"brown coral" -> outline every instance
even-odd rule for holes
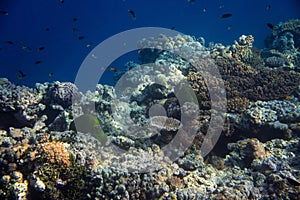
[[[39,153],[46,162],[48,162],[52,164],[57,164],[63,168],[66,168],[70,166],[71,165],[70,158],[70,152],[68,152],[65,146],[65,143],[53,141],[54,142],[47,142],[40,145],[39,145],[38,149]]]
[[[230,112],[235,113],[239,113],[243,111],[248,107],[250,103],[249,99],[248,99],[244,97],[233,97],[235,98],[228,99],[227,104],[227,110]]]

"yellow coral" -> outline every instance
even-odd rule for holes
[[[47,162],[60,165],[62,168],[66,168],[70,166],[71,165],[70,158],[70,154],[67,150],[65,146],[65,143],[53,141],[54,142],[47,142],[40,145],[38,149],[39,151],[39,152],[46,161]]]

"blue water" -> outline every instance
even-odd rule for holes
[[[0,64],[1,70],[0,77],[6,77],[13,82],[33,86],[36,82],[67,81],[73,82],[79,67],[86,56],[96,45],[114,34],[133,28],[151,26],[169,28],[173,27],[180,32],[198,37],[203,36],[207,42],[220,42],[228,46],[242,34],[252,34],[255,38],[254,46],[264,48],[264,38],[272,32],[266,25],[266,23],[278,24],[292,18],[300,18],[300,0],[196,0],[192,4],[186,0],[79,0],[65,0],[63,4],[58,0],[0,0],[0,10],[8,11],[8,15],[0,14]],[[122,57],[112,64],[114,68],[122,69],[125,62],[131,60],[137,61],[137,57],[134,53]],[[111,85],[115,72],[108,71],[100,81]],[[218,17],[224,13],[232,13],[232,17],[224,19]],[[136,15],[136,21],[132,19],[127,9],[133,10]],[[22,80],[17,78],[19,69],[26,75]],[[46,48],[41,51],[36,50],[41,46]],[[84,36],[83,40],[78,40],[77,36]],[[14,44],[7,44],[6,41],[12,41]],[[37,61],[41,61],[41,64],[33,64]],[[72,28],[79,29],[73,33]],[[54,73],[50,78],[48,73]],[[226,28],[231,25],[230,31]],[[72,18],[79,19],[74,22]],[[91,47],[86,47],[87,43]]]

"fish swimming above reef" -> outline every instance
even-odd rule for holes
[[[23,45],[22,44],[21,49],[27,52],[31,52],[32,50],[29,46],[25,45]]]
[[[131,16],[132,20],[136,20],[136,15],[134,11],[130,9],[128,9],[128,12]]]
[[[37,49],[38,53],[39,52],[44,50],[45,48],[46,47],[42,46],[38,48]]]
[[[52,73],[48,73],[48,77],[53,77],[54,75],[54,73],[50,72]]]
[[[226,28],[227,30],[231,30],[232,29],[232,25],[228,25]]]
[[[33,63],[36,65],[37,65],[41,63],[43,61],[38,60]]]
[[[84,39],[86,37],[82,36],[78,36],[77,39],[80,40]]]
[[[232,17],[232,14],[230,13],[224,13],[226,14],[222,14],[219,18],[223,19],[227,18]]]
[[[4,43],[9,45],[13,45],[14,43],[15,42],[8,40],[10,41],[5,41]]]
[[[0,10],[0,14],[4,15],[8,15],[8,11]]]
[[[109,67],[109,70],[113,72],[118,72],[118,69],[114,67]]]
[[[190,3],[196,2],[195,1],[195,0],[186,0]]]
[[[102,123],[100,119],[99,119],[95,116],[91,114],[84,114],[74,119],[71,123],[69,129],[75,131],[75,132],[79,132],[89,134],[95,138],[103,145],[107,142],[107,137],[104,132],[101,128]]]
[[[23,73],[23,71],[19,70],[18,71],[17,79],[21,80],[22,79],[26,77],[26,74]]]

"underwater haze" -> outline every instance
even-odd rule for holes
[[[185,34],[204,38],[207,46],[208,42],[221,43],[225,45],[230,45],[241,35],[253,35],[255,40],[253,45],[259,48],[264,48],[264,38],[273,31],[266,24],[276,25],[289,19],[300,18],[299,10],[300,4],[299,0],[255,0],[251,1],[241,0],[189,0],[145,0],[141,1],[133,0],[89,0],[85,1],[75,0],[54,0],[50,1],[30,0],[0,0],[0,21],[1,25],[0,34],[0,61],[1,71],[0,76],[8,78],[12,82],[23,85],[34,86],[36,82],[69,81],[73,83],[78,70],[84,59],[94,47],[109,37],[126,30],[141,27],[160,27],[173,29]],[[124,70],[124,64],[131,60],[137,62],[137,53],[133,52],[118,59],[102,78],[100,83],[113,84],[113,78],[116,72]],[[227,14],[232,14],[228,18]]]

